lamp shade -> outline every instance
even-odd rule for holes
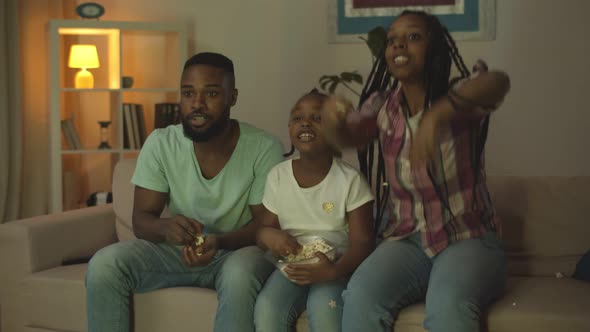
[[[68,67],[73,68],[99,68],[99,61],[96,47],[95,45],[81,44],[72,45],[70,51],[68,65]]]

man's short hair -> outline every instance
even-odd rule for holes
[[[234,68],[233,63],[230,59],[223,55],[218,53],[208,52],[202,52],[194,55],[185,62],[184,66],[183,71],[192,66],[197,65],[207,65],[215,67],[224,69],[225,73],[231,75],[229,76],[234,77]]]

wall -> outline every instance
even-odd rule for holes
[[[590,83],[590,65],[586,59],[590,46],[586,35],[590,28],[586,13],[590,12],[590,0],[567,0],[567,6],[556,5],[557,1],[547,0],[497,0],[497,39],[491,42],[460,42],[459,47],[467,63],[471,64],[479,57],[486,59],[490,67],[506,70],[512,78],[512,90],[501,109],[493,118],[487,153],[488,172],[492,174],[533,175],[590,175],[590,158],[583,135],[590,124],[590,111],[583,100]],[[286,120],[289,108],[300,95],[314,86],[320,75],[354,69],[366,75],[371,63],[365,44],[326,44],[327,0],[249,0],[180,0],[168,1],[146,0],[98,0],[106,9],[105,20],[181,20],[190,26],[190,49],[194,51],[219,51],[231,57],[235,62],[240,93],[238,104],[233,111],[234,118],[251,122],[278,135],[287,146]]]

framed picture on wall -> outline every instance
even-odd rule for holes
[[[332,43],[351,43],[362,42],[360,36],[366,37],[366,33],[375,27],[382,26],[387,29],[396,16],[405,10],[423,10],[438,17],[449,30],[456,40],[495,40],[496,0],[328,0],[328,41]]]

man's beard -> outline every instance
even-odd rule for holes
[[[202,142],[206,142],[220,135],[230,122],[230,118],[222,118],[212,123],[210,127],[203,131],[197,131],[193,129],[188,118],[189,117],[183,117],[182,120],[184,135],[188,138],[197,143]]]

